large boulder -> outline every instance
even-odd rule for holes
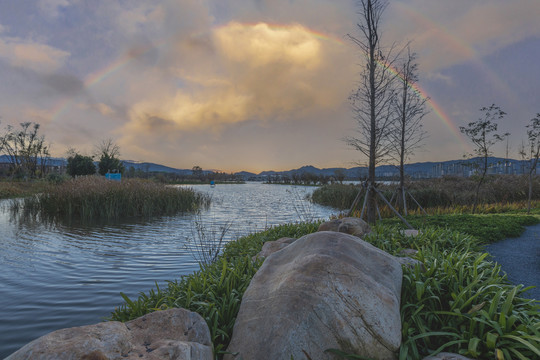
[[[317,232],[303,237],[268,257],[252,280],[243,297],[230,345],[226,351],[237,355],[236,359],[301,359],[333,359],[338,357],[324,350],[337,349],[375,359],[395,359],[401,342],[400,301],[402,270],[400,264],[390,255],[354,236],[336,232]],[[235,359],[234,355],[227,355],[224,359]]]
[[[361,219],[356,217],[346,217],[344,218],[331,220],[323,223],[319,226],[318,231],[331,231],[340,232],[356,236],[361,238],[371,232],[371,229],[368,223]]]
[[[211,339],[209,330],[205,321],[199,314],[183,309],[169,309],[171,310],[153,312],[137,319],[125,323],[117,322],[105,322],[86,326],[63,329],[45,335],[31,342],[9,356],[6,360],[32,359],[45,360],[73,360],[77,359],[98,360],[126,359],[169,360],[180,360],[213,359]]]

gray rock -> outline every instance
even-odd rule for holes
[[[228,352],[238,353],[237,359],[300,359],[335,359],[334,355],[324,352],[332,348],[376,359],[395,359],[401,342],[400,301],[402,274],[401,266],[393,257],[358,238],[347,234],[332,232],[318,232],[300,238],[290,245],[268,257],[254,277],[244,295]],[[234,359],[233,355],[227,355],[224,359]]]
[[[273,253],[282,249],[286,247],[290,244],[296,240],[296,239],[292,238],[284,237],[274,241],[269,241],[264,243],[262,248],[260,252],[256,255],[256,258],[265,258],[272,254]]]
[[[319,226],[318,231],[331,231],[340,232],[356,236],[360,238],[370,233],[371,229],[367,223],[360,218],[352,217],[345,217],[347,218],[336,219],[323,223]]]
[[[403,236],[408,237],[416,237],[422,233],[418,230],[412,229],[404,229],[406,230],[401,230],[400,232]]]
[[[8,357],[6,360],[34,359],[43,360],[73,360],[77,359],[96,360],[122,359],[177,360],[213,359],[211,339],[208,327],[203,318],[196,313],[183,309],[172,309],[164,311],[157,311],[126,323],[116,322],[105,322],[93,325],[63,329],[45,335],[31,342]]]

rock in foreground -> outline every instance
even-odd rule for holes
[[[45,335],[31,342],[16,352],[9,356],[6,360],[34,359],[39,360],[72,360],[81,359],[92,360],[133,359],[152,360],[193,360],[200,359],[209,360],[213,359],[209,328],[203,318],[196,313],[183,309],[171,309],[151,313],[139,318],[125,323],[117,322],[105,322],[93,325],[63,329]]]
[[[390,255],[354,236],[337,232],[318,232],[300,238],[285,248],[269,256],[254,277],[244,295],[228,352],[238,353],[236,359],[301,359],[335,359],[334,355],[324,351],[332,348],[375,359],[395,359],[401,342],[400,299],[402,272],[400,264]],[[224,359],[234,359],[231,354]]]

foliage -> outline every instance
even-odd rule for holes
[[[483,107],[479,110],[483,113],[483,117],[479,118],[477,121],[471,122],[466,127],[460,126],[460,131],[468,137],[472,141],[475,146],[474,153],[482,159],[477,165],[480,175],[476,189],[474,200],[473,208],[472,212],[474,213],[478,202],[479,192],[488,170],[488,158],[491,154],[491,150],[492,146],[501,141],[509,135],[508,133],[502,135],[497,133],[498,125],[495,121],[503,119],[506,114],[499,107],[494,104],[488,107]]]
[[[197,193],[191,189],[167,187],[163,185],[147,181],[132,179],[125,180],[121,182],[111,181],[99,176],[87,176],[71,179],[59,185],[49,185],[43,193],[26,198],[21,202],[13,203],[13,207],[22,207],[23,212],[29,214],[40,214],[44,219],[55,220],[65,220],[80,219],[85,221],[94,220],[110,220],[128,217],[149,217],[159,215],[167,215],[189,211],[195,211],[201,206],[208,205],[210,200],[207,196]]]
[[[96,173],[96,168],[93,161],[92,157],[80,155],[81,154],[75,154],[67,158],[67,166],[66,170],[69,175],[73,177],[77,176],[92,175]]]
[[[26,176],[33,177],[44,174],[47,161],[49,157],[49,147],[45,143],[45,139],[43,135],[39,135],[40,124],[29,122],[20,123],[20,129],[16,130],[10,125],[7,126],[4,134],[0,136],[0,151],[4,151],[7,155],[11,164],[11,171],[14,176],[22,178]]]

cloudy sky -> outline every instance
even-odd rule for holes
[[[0,0],[0,128],[25,121],[39,122],[55,156],[64,156],[69,147],[91,155],[95,144],[106,138],[112,138],[120,145],[122,158],[155,162],[181,168],[201,167],[226,171],[284,170],[310,164],[319,167],[351,167],[366,161],[359,153],[347,147],[342,139],[355,134],[355,125],[347,98],[357,83],[362,57],[345,35],[357,35],[357,8],[353,0]],[[412,40],[412,48],[418,55],[420,88],[431,99],[424,125],[429,136],[422,151],[417,152],[412,161],[441,161],[461,158],[471,148],[457,129],[481,116],[480,108],[495,103],[508,113],[499,128],[511,132],[510,152],[517,159],[517,149],[525,135],[525,126],[540,110],[540,4],[537,0],[391,0],[382,20],[383,42],[403,44]],[[504,156],[504,146],[500,146],[496,155]]]

